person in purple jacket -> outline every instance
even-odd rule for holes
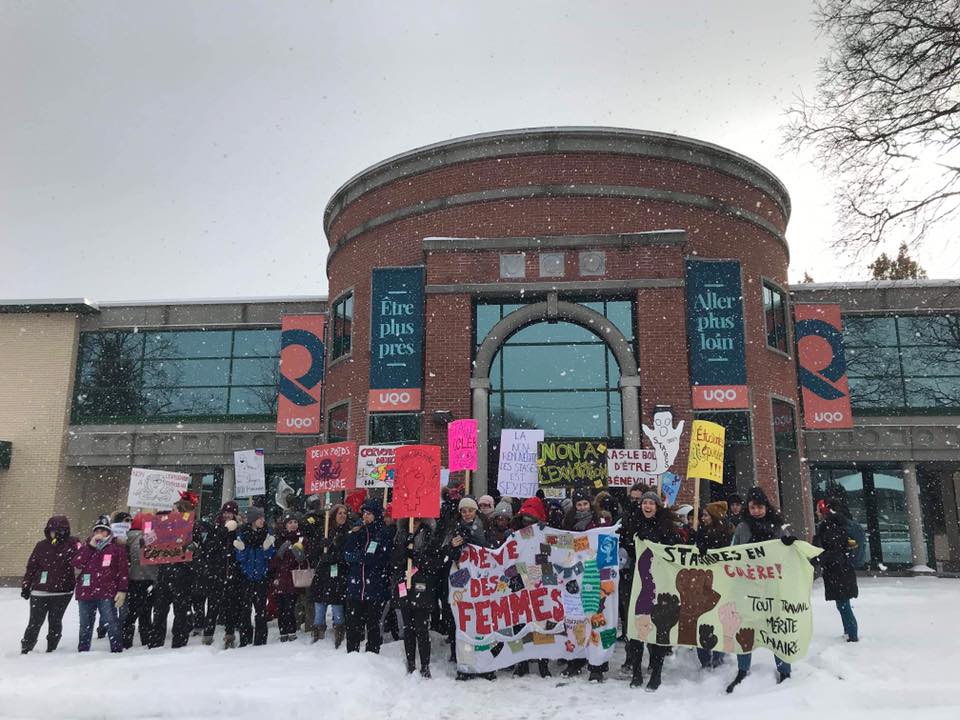
[[[76,596],[79,607],[80,624],[78,651],[83,652],[89,651],[97,612],[108,619],[108,633],[112,652],[119,653],[123,650],[122,630],[116,609],[123,606],[128,588],[128,560],[126,546],[111,542],[112,536],[109,516],[102,516],[93,527],[90,539],[78,549],[73,561],[73,566],[78,572],[76,580]]]
[[[45,539],[38,542],[30,556],[21,585],[21,596],[30,601],[30,612],[28,624],[21,642],[21,653],[26,654],[34,649],[44,620],[48,622],[47,652],[53,652],[57,647],[62,635],[62,619],[73,593],[75,584],[72,563],[79,544],[78,538],[72,537],[69,521],[66,516],[53,516],[48,521],[44,531]]]

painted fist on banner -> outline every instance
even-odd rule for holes
[[[716,647],[718,640],[717,636],[714,633],[714,626],[709,624],[699,625],[699,647],[703,648],[704,650],[711,651]]]
[[[680,617],[680,599],[673,593],[659,593],[657,597],[657,601],[652,610],[651,619],[657,630],[656,637],[656,644],[663,645],[671,645],[670,634],[673,627],[677,624]]]
[[[744,628],[736,633],[736,639],[741,648],[743,653],[750,653],[753,649],[755,641],[755,631],[751,628]]]
[[[723,647],[723,651],[727,653],[735,653],[735,646],[736,636],[742,624],[742,619],[737,611],[735,602],[731,601],[722,605],[718,608],[718,612],[722,628],[724,642]]]
[[[713,578],[713,570],[691,569],[683,569],[678,572],[676,578],[676,586],[681,600],[678,635],[678,643],[682,645],[696,645],[697,631],[697,623],[701,615],[713,609],[717,604],[721,596],[712,588]]]

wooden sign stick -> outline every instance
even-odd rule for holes
[[[700,512],[699,508],[700,500],[700,487],[702,482],[699,478],[695,480],[694,506],[693,513],[694,513],[693,526],[695,532],[698,528]]]
[[[410,590],[412,575],[412,558],[407,557],[406,582],[406,586],[408,593]],[[412,516],[409,520],[408,532],[411,537],[411,542],[407,544],[409,549],[413,549],[412,537],[414,530],[414,519]]]
[[[471,472],[469,469],[465,471],[465,495],[470,495],[471,476]]]

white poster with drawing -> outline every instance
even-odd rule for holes
[[[265,461],[263,448],[262,449],[234,451],[235,463],[235,497],[241,498],[262,495],[266,495],[265,468]]]
[[[190,479],[190,474],[140,468],[132,468],[130,478],[130,485],[128,495],[128,506],[147,509],[162,510],[171,509],[180,498],[180,493],[188,490]]]

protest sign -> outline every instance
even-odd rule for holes
[[[185,492],[188,488],[190,480],[190,474],[140,468],[132,468],[131,472],[127,503],[129,507],[163,510],[169,509],[179,500],[181,492]]]
[[[607,477],[606,444],[594,441],[566,442],[549,442],[545,441],[538,444],[538,456],[537,460],[539,484],[543,488],[554,487],[602,489],[607,487]]]
[[[264,451],[261,449],[234,451],[235,465],[235,497],[250,497],[266,494]]]
[[[187,548],[191,544],[195,513],[170,513],[163,516],[143,514],[143,525],[144,535],[151,533],[156,536],[155,541],[148,545],[142,546],[140,550],[140,562],[147,565],[168,564],[190,561],[193,553]]]
[[[395,452],[398,446],[394,445],[365,445],[358,448],[356,483],[356,488],[393,488],[395,479]]]
[[[694,546],[667,546],[646,542],[636,537],[637,562],[629,607],[628,638],[661,645],[682,645],[729,653],[747,653],[764,646],[786,662],[794,662],[806,654],[812,632],[812,615],[810,603],[813,569],[809,561],[823,551],[801,540],[787,546],[777,540],[712,550],[702,556]]]
[[[306,471],[304,492],[308,495],[328,492],[347,491],[355,488],[356,480],[357,447],[355,442],[340,442],[309,447],[306,452]]]
[[[538,490],[537,455],[537,446],[544,438],[544,430],[520,429],[503,429],[501,433],[497,483],[497,487],[502,495],[511,497],[526,498],[534,496]]]
[[[498,670],[531,659],[585,659],[596,666],[611,660],[618,634],[619,538],[615,528],[603,527],[580,533],[531,526],[520,529],[496,550],[465,544],[458,560],[451,567],[449,583],[451,609],[457,625],[456,651],[458,670],[476,673]]]
[[[463,419],[449,423],[447,427],[448,437],[448,447],[449,469],[453,471],[466,470],[473,471],[477,470],[477,434],[478,428],[477,421],[473,419]]]
[[[681,477],[673,473],[668,471],[661,476],[661,492],[664,498],[665,505],[670,506],[674,505],[678,496],[682,481]]]
[[[440,509],[441,447],[429,445],[398,446],[395,454],[396,472],[392,505],[392,517],[397,518],[439,518]]]
[[[723,483],[723,469],[725,428],[718,424],[703,420],[694,420],[692,426],[688,460],[687,477],[692,478],[704,479],[719,483]]]
[[[131,526],[131,522],[117,522],[115,523],[111,523],[111,532],[114,537],[120,540],[125,540],[128,532]]]
[[[636,483],[641,482],[651,486],[656,485],[659,465],[657,451],[649,449],[627,449],[607,448],[606,454],[607,462],[608,487],[630,487]]]

